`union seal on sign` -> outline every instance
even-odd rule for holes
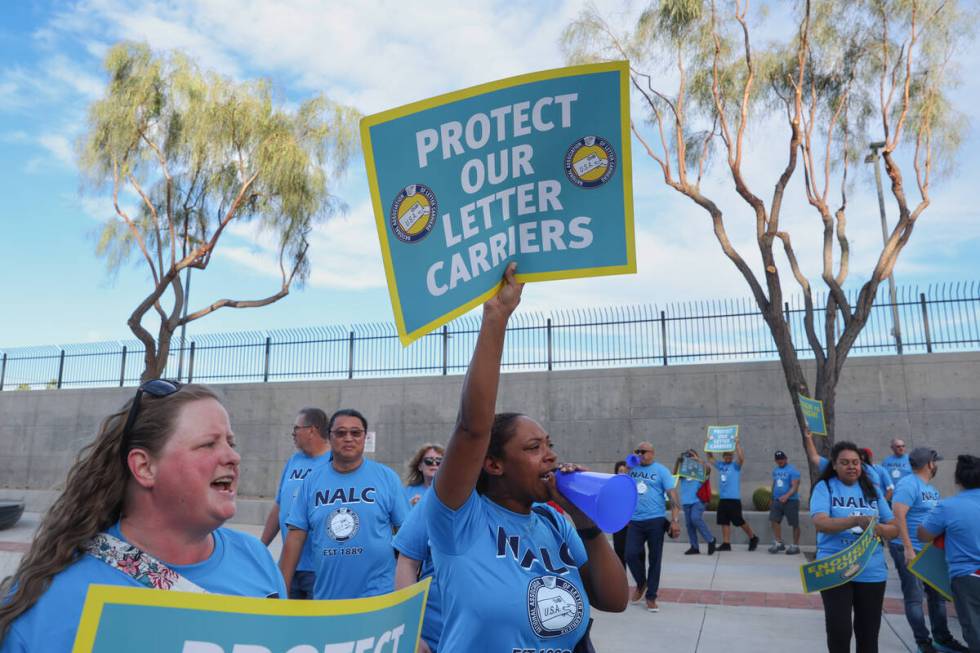
[[[571,182],[577,186],[585,188],[593,188],[601,186],[611,179],[617,169],[617,156],[615,151],[606,139],[598,136],[587,136],[574,142],[567,150],[564,160],[564,167],[566,175]]]
[[[420,241],[428,235],[435,224],[438,211],[436,196],[430,188],[421,184],[412,184],[402,189],[392,202],[389,214],[389,223],[393,233],[400,241],[408,243]]]

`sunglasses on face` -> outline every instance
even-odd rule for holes
[[[121,449],[124,457],[128,452],[131,430],[138,416],[142,398],[144,394],[157,398],[169,396],[179,391],[183,385],[180,381],[161,379],[154,379],[141,384],[138,388],[133,401],[123,430]]]
[[[441,465],[443,459],[440,457],[425,457],[421,460],[425,465],[432,466],[437,466]]]
[[[361,438],[366,434],[365,430],[361,429],[337,429],[331,431],[331,435],[337,438],[342,439],[347,437],[348,435],[355,439]]]
[[[648,449],[636,448],[633,453],[638,455],[642,455],[646,453],[652,453],[652,450]]]

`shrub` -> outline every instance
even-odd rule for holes
[[[763,486],[758,488],[753,492],[752,499],[755,510],[760,511],[768,511],[772,500],[771,488]]]
[[[715,493],[712,493],[711,498],[707,506],[707,510],[712,511],[717,511],[720,500],[719,494]]]

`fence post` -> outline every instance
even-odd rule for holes
[[[789,302],[784,302],[784,318],[788,326],[789,324],[790,326],[790,311]]]
[[[263,378],[263,382],[268,382],[269,374],[270,363],[271,341],[271,337],[267,336],[265,340],[264,370]]]
[[[353,330],[349,332],[349,358],[348,375],[348,379],[352,379],[354,370],[354,350],[355,334]]]
[[[120,379],[119,383],[119,387],[124,387],[127,352],[127,346],[123,345],[121,355]]]
[[[442,369],[442,375],[447,375],[448,365],[448,329],[447,325],[443,325],[442,332],[442,358],[443,362]]]
[[[188,363],[187,382],[188,384],[192,383],[193,379],[194,364],[195,356],[195,343],[193,340],[190,344],[190,350],[189,352]]]
[[[5,352],[2,357],[2,367],[0,367],[0,391],[2,391],[4,386],[5,374],[7,362],[7,355]]]
[[[64,367],[65,355],[65,351],[63,348],[60,352],[59,365],[56,389],[62,389],[62,384]]]
[[[661,341],[663,356],[663,366],[668,366],[668,358],[666,334],[666,320],[664,311],[660,311],[661,333]]]
[[[932,353],[932,347],[928,313],[926,299],[924,293],[920,293],[920,304],[922,315],[925,339],[927,348],[927,353]],[[2,388],[2,384],[0,384],[0,388]]]
[[[552,371],[553,367],[553,355],[552,324],[552,320],[549,316],[546,323],[547,343],[547,367],[548,371]]]

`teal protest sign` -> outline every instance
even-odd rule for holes
[[[678,477],[687,478],[704,482],[706,476],[704,467],[701,462],[696,459],[685,456],[682,459],[681,464],[678,470]]]
[[[730,452],[735,450],[738,437],[739,428],[737,424],[728,426],[707,426],[707,436],[704,451],[713,453]]]
[[[125,653],[136,650],[145,653],[272,653],[315,651],[325,653],[408,653],[416,650],[430,579],[407,588],[377,597],[339,601],[292,601],[177,592],[128,587],[92,585],[89,589],[72,653]]]
[[[632,202],[628,62],[613,62],[551,70],[493,82],[366,117],[361,124],[362,145],[389,291],[400,340],[406,345],[491,297],[498,290],[506,264],[516,260],[519,282],[631,273],[636,271]]]
[[[949,572],[944,551],[932,544],[928,544],[920,551],[909,565],[908,570],[938,592],[948,601],[953,601]]]
[[[811,433],[821,435],[826,435],[826,427],[824,415],[823,401],[809,398],[802,395],[798,394],[801,410],[806,421],[807,426]]]
[[[875,551],[879,544],[879,539],[874,532],[877,521],[873,520],[868,527],[855,542],[848,547],[832,555],[801,566],[800,570],[802,583],[804,591],[808,593],[826,590],[845,584],[861,573]]]

